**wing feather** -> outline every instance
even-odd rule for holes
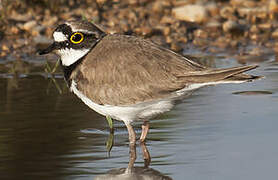
[[[71,78],[77,82],[77,88],[93,101],[98,104],[115,105],[129,105],[149,101],[155,99],[165,98],[171,95],[171,93],[184,88],[191,83],[196,83],[204,81],[209,81],[218,80],[222,79],[221,70],[213,70],[200,65],[186,58],[167,49],[161,47],[149,41],[132,36],[114,35],[107,35],[87,54],[86,61],[82,61],[83,66],[78,66],[76,71],[72,74]],[[224,69],[223,78],[229,77],[229,73]],[[236,75],[236,70],[231,72]]]

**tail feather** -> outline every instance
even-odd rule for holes
[[[248,66],[245,66],[237,67],[222,69],[212,69],[194,74],[190,74],[186,76],[187,80],[188,78],[192,81],[190,82],[203,83],[211,82],[224,81],[230,81],[231,83],[234,81],[238,81],[236,82],[242,81],[242,82],[255,80],[256,79],[263,78],[260,76],[254,76],[246,74],[244,74],[242,73],[253,69],[254,69],[258,67],[258,65],[252,65]]]
[[[227,78],[224,80],[232,81],[230,82],[236,81],[249,82],[259,79],[263,78],[263,76],[257,76],[245,74],[242,73],[242,74],[235,75]]]

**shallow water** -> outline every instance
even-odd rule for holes
[[[269,57],[268,61],[261,63],[261,67],[252,71],[253,74],[264,75],[264,79],[251,83],[213,86],[200,89],[169,112],[152,121],[148,139],[146,144],[152,159],[149,169],[143,168],[144,163],[140,146],[137,144],[137,158],[134,173],[133,179],[147,173],[150,177],[169,179],[219,180],[240,179],[249,180],[273,179],[277,178],[278,156],[278,147],[277,143],[278,131],[278,92],[278,63],[274,62]],[[103,179],[111,177],[122,179],[124,177],[119,174],[124,172],[129,162],[129,151],[127,131],[122,123],[116,122],[114,147],[108,156],[105,144],[110,132],[105,119],[88,108],[76,97],[68,91],[60,75],[56,78],[64,93],[60,95],[50,79],[43,73],[29,73],[23,72],[16,77],[8,73],[1,73],[0,78],[0,180],[26,179],[30,180],[41,179],[65,179],[78,180]],[[228,67],[238,65],[235,61],[229,58],[215,58],[214,63],[215,67]],[[139,123],[136,127],[136,133],[140,133]]]

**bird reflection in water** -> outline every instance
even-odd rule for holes
[[[135,167],[134,164],[137,157],[136,152],[136,146],[134,145],[130,145],[130,154],[128,166],[123,168],[117,168],[109,170],[109,171],[102,175],[97,176],[93,179],[98,180],[112,180],[110,179],[117,180],[167,180],[173,180],[169,176],[165,176],[160,172],[149,167],[151,160],[151,158],[148,150],[144,142],[139,145],[141,146],[144,160],[144,166],[142,167]]]

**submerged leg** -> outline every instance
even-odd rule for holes
[[[141,142],[140,146],[141,144],[142,154],[143,152],[144,166],[145,168],[149,168],[148,167],[151,161],[151,158],[148,150],[145,144],[145,142]]]
[[[148,121],[144,121],[143,125],[142,126],[142,130],[140,140],[140,142],[145,142],[145,139],[149,130],[149,122]]]
[[[132,172],[133,167],[134,169],[134,164],[137,157],[136,152],[136,147],[135,145],[131,145],[130,143],[130,147],[129,151],[130,155],[129,159],[128,168],[127,167],[126,172],[130,173],[131,172]]]
[[[130,125],[132,124],[126,123],[124,124],[126,125],[129,135],[129,139],[130,145],[131,145],[135,146],[136,140],[136,134],[132,126]]]
[[[129,172],[131,172],[133,168],[134,164],[135,161],[137,157],[136,154],[136,134],[133,128],[130,123],[126,123],[125,121],[125,124],[127,128],[129,136],[129,138],[130,156],[128,167],[126,171]]]

